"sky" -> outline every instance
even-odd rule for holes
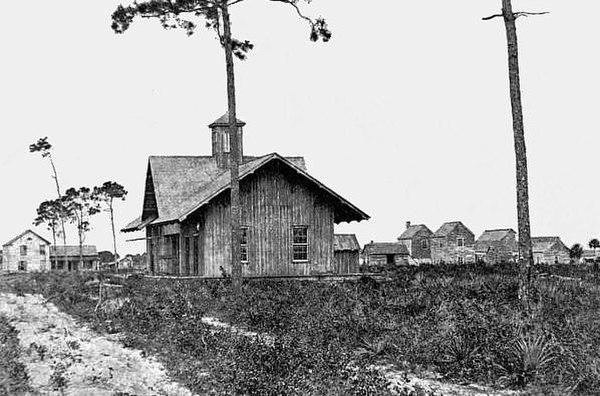
[[[502,19],[484,21],[480,18],[500,12],[501,0],[419,1],[382,0],[375,4],[344,0],[317,0],[301,6],[307,15],[325,17],[334,35],[329,43],[309,42],[309,28],[288,5],[273,2],[248,0],[231,7],[234,37],[250,40],[255,46],[245,62],[235,62],[238,115],[244,122],[244,150],[247,155],[278,154],[305,157],[309,173],[370,215],[370,221],[336,225],[336,232],[356,233],[360,243],[395,240],[405,228],[405,221],[426,224],[433,232],[445,221],[460,220],[478,236],[486,229],[516,227],[515,164],[508,84],[506,37]],[[110,29],[110,15],[120,1],[35,0],[2,4],[5,17],[0,25],[0,244],[30,228],[51,239],[48,229],[31,225],[40,202],[56,197],[49,161],[28,151],[28,145],[48,135],[62,188],[99,185],[108,180],[117,181],[130,191],[125,200],[115,204],[117,227],[121,227],[140,214],[148,155],[210,155],[210,123],[226,112],[226,81],[223,52],[211,31],[201,28],[190,38],[181,30],[164,31],[155,20],[136,20],[128,32],[119,36]],[[600,216],[597,154],[600,143],[598,109],[600,90],[600,27],[596,19],[600,9],[599,1],[513,0],[514,11],[550,11],[548,15],[518,19],[522,92],[529,171],[531,227],[533,235],[559,235],[567,245],[600,237]],[[109,216],[104,212],[94,217],[86,241],[104,251],[112,248]],[[118,234],[120,253],[143,253],[144,243],[126,240],[143,237],[143,233]],[[77,244],[76,231],[68,227],[69,243]]]

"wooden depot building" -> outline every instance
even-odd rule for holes
[[[243,156],[243,122],[237,119],[237,132],[240,139],[240,165],[241,256],[243,276],[304,276],[339,273],[338,269],[354,267],[336,265],[334,257],[334,223],[368,220],[369,216],[345,199],[307,173],[303,157],[284,157],[276,153],[255,157]],[[231,274],[230,225],[230,174],[229,169],[230,149],[227,113],[209,125],[212,136],[212,156],[149,156],[145,185],[145,193],[141,216],[123,228],[123,232],[146,230],[147,267],[151,273],[160,274],[220,277],[224,273]]]

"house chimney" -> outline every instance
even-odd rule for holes
[[[407,229],[410,228],[411,224],[411,221],[406,221],[406,227]]]
[[[215,158],[218,168],[229,168],[230,164],[231,146],[229,131],[229,114],[227,111],[224,115],[209,125],[212,135],[212,156]],[[243,154],[243,132],[242,128],[246,123],[236,118],[236,127],[238,135],[239,149],[239,163],[242,164]]]

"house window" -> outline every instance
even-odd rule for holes
[[[240,250],[241,262],[244,263],[248,263],[248,227],[241,227],[240,230]]]
[[[230,139],[229,132],[227,132],[223,134],[223,152],[227,153],[230,152]]]
[[[40,255],[45,256],[46,254],[46,246],[44,245],[40,245],[40,247],[39,251]]]
[[[21,245],[20,248],[20,255],[22,256],[26,256],[27,254],[27,246],[25,245]]]
[[[421,240],[421,249],[427,249],[428,247],[428,241],[424,239],[425,240]]]
[[[18,262],[18,270],[21,271],[26,271],[27,269],[27,261],[22,260]]]
[[[458,238],[457,239],[457,247],[464,247],[464,237],[460,237]]]
[[[293,261],[297,262],[308,261],[308,226],[293,226]]]
[[[458,264],[460,264],[460,265],[464,264],[464,258],[462,257],[458,257]]]

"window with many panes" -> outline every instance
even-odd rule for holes
[[[424,240],[421,240],[421,249],[425,250],[426,249],[428,248],[428,241],[426,239],[422,239]]]
[[[458,239],[457,237],[457,246],[460,247],[464,247],[464,241],[465,241],[463,237],[459,237]]]
[[[21,271],[26,271],[27,269],[27,261],[19,261],[18,264],[18,270]]]
[[[240,250],[241,262],[243,263],[247,263],[248,261],[248,227],[241,227],[240,230]]]
[[[21,245],[20,248],[20,255],[22,256],[26,256],[27,254],[27,246],[25,245]]]
[[[293,229],[293,261],[297,262],[308,261],[308,226],[294,226]]]
[[[458,264],[462,264],[460,265],[464,264],[464,258],[462,257],[458,257]]]
[[[44,245],[40,245],[39,254],[45,256],[46,254],[46,246]]]

